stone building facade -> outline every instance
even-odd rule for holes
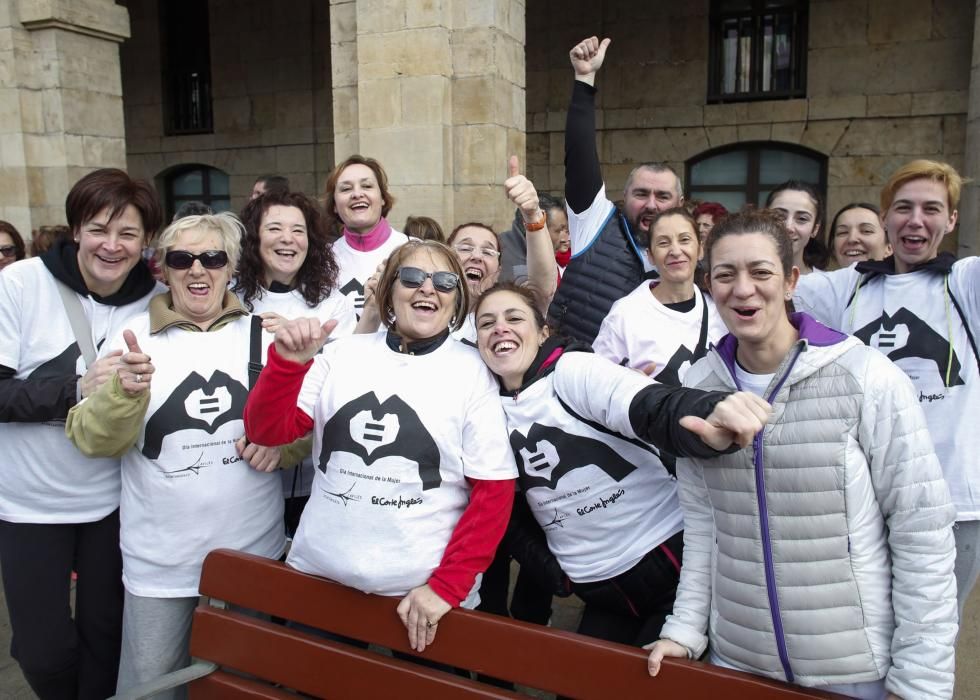
[[[508,153],[518,153],[541,191],[562,191],[563,127],[573,78],[566,53],[575,42],[592,33],[614,39],[598,81],[598,148],[610,196],[617,199],[628,171],[637,161],[666,160],[681,172],[715,149],[743,144],[789,144],[822,160],[831,212],[846,201],[877,200],[878,187],[897,165],[916,156],[948,160],[968,175],[979,176],[980,50],[974,48],[977,0],[809,0],[805,94],[793,99],[742,101],[707,100],[711,0],[358,0],[210,0],[206,2],[209,50],[211,123],[204,133],[174,133],[168,127],[161,0],[9,0],[0,4],[0,214],[25,230],[60,220],[64,193],[83,171],[102,165],[123,165],[167,193],[174,175],[194,166],[212,169],[226,179],[230,208],[241,206],[256,176],[273,171],[289,176],[295,187],[318,195],[333,163],[356,151],[379,158],[388,170],[398,202],[391,217],[397,227],[409,213],[431,215],[446,225],[475,218],[506,228],[512,213],[501,191]],[[960,251],[977,253],[976,187],[963,200]]]

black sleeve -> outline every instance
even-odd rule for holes
[[[79,376],[71,376],[26,380],[15,379],[15,369],[0,365],[0,422],[40,422],[52,420],[65,420],[70,408],[76,404],[76,395]]]
[[[739,450],[737,445],[720,452],[703,443],[699,437],[680,426],[679,419],[690,414],[704,419],[712,412],[716,404],[728,396],[728,392],[709,392],[660,384],[652,384],[637,393],[630,405],[629,414],[631,426],[640,438],[671,454],[683,457],[712,457]]]
[[[514,504],[507,530],[500,546],[520,564],[522,572],[527,572],[538,586],[554,595],[567,596],[572,593],[571,582],[558,563],[557,559],[548,547],[545,534],[534,518],[523,494],[518,492],[515,497]]]
[[[595,100],[596,88],[577,80],[574,84],[571,102],[567,114],[565,137],[565,197],[568,205],[574,213],[580,213],[588,209],[603,185],[602,175],[596,145]]]

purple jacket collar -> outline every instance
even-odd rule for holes
[[[797,312],[790,315],[790,322],[798,330],[800,340],[804,340],[810,345],[821,347],[833,345],[845,340],[848,336],[824,325],[805,313]],[[734,377],[736,351],[738,346],[738,340],[733,334],[729,333],[715,346],[718,353]]]

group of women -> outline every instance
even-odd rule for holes
[[[66,203],[73,239],[0,275],[0,417],[12,458],[9,477],[0,484],[0,560],[14,634],[14,656],[40,698],[105,697],[185,665],[200,568],[207,552],[220,546],[280,558],[292,534],[287,564],[371,593],[400,597],[398,611],[416,653],[434,642],[443,614],[479,603],[480,579],[504,541],[524,567],[547,569],[544,586],[585,600],[581,632],[635,645],[652,643],[651,673],[665,655],[700,657],[710,641],[712,662],[864,697],[943,697],[952,686],[952,644],[956,632],[950,530],[952,509],[908,379],[873,350],[786,308],[801,270],[823,265],[805,251],[822,229],[820,196],[800,182],[773,191],[768,212],[716,217],[705,241],[693,216],[680,207],[653,217],[647,254],[660,275],[614,305],[593,348],[549,334],[543,314],[559,280],[560,218],[511,160],[504,188],[526,231],[528,285],[500,283],[501,237],[479,222],[456,226],[446,244],[407,238],[386,221],[394,201],[379,162],[354,155],[330,173],[324,212],[302,193],[271,191],[250,201],[240,216],[205,214],[175,220],[154,241],[166,286],[154,282],[140,252],[162,225],[153,190],[118,170],[98,170],[75,184]],[[844,260],[881,253],[864,204],[838,213],[831,227]],[[78,573],[76,618],[67,607],[71,571]],[[708,294],[693,283],[702,256],[708,273]],[[516,487],[530,517],[510,518]],[[817,534],[798,529],[802,514],[820,522]],[[328,245],[331,224],[343,235]]]

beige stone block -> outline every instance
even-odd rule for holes
[[[142,155],[159,152],[161,148],[161,138],[126,138],[126,145],[127,153],[130,158],[137,155]]]
[[[67,27],[74,31],[93,33],[103,40],[121,41],[130,37],[129,16],[127,8],[100,0],[73,0],[69,2],[59,2],[55,0],[17,0],[18,14],[21,23],[26,27],[32,29],[42,29],[48,27]]]
[[[44,131],[48,133],[66,131],[65,101],[61,90],[57,89],[47,89],[41,91],[42,99],[42,105],[44,113]]]
[[[436,26],[447,27],[451,26],[452,17],[450,7],[452,0],[402,0],[405,7],[405,26],[411,28]]]
[[[486,124],[494,121],[496,101],[494,93],[497,83],[492,76],[485,75],[478,77],[472,77],[456,79],[452,83],[452,119],[455,124]]]
[[[957,0],[932,0],[932,38],[972,36],[973,32],[975,8],[974,3]]]
[[[363,155],[377,158],[383,163],[392,184],[403,183],[426,185],[443,183],[444,144],[443,127],[438,126],[428,127],[409,127],[386,129],[363,129],[359,130],[360,151]],[[349,155],[338,148],[337,153],[341,160]]]
[[[453,74],[456,78],[478,75],[483,75],[494,63],[494,50],[495,34],[494,30],[484,27],[457,29],[451,33],[451,43]]]
[[[87,166],[84,149],[84,137],[79,135],[69,134],[62,135],[64,143],[66,165],[73,167],[83,167]]]
[[[908,160],[903,154],[894,156],[868,156],[848,157],[836,156],[828,159],[828,183],[838,186],[854,186],[881,187],[895,170]]]
[[[710,147],[714,148],[736,142],[738,139],[737,128],[734,126],[707,126],[704,130]]]
[[[356,87],[344,87],[333,89],[333,120],[335,132],[349,132],[358,128],[358,96]]]
[[[710,126],[733,125],[737,123],[736,104],[713,104],[704,106],[704,122],[705,126]]]
[[[913,95],[907,93],[892,95],[867,95],[867,116],[872,117],[885,117],[908,116],[911,109]]]
[[[5,168],[15,168],[24,167],[26,163],[24,149],[23,138],[21,134],[4,134],[0,136],[0,167]]]
[[[773,123],[771,133],[771,140],[786,143],[799,144],[802,139],[803,133],[806,127],[806,122],[782,122],[782,123]]]
[[[311,145],[297,145],[295,146],[284,146],[276,148],[276,170],[279,172],[312,172],[314,169],[314,151]]]
[[[939,154],[942,149],[941,118],[919,118],[865,119],[853,121],[834,151],[834,155],[880,155]]]
[[[955,91],[947,91],[916,93],[911,96],[911,115],[936,115],[966,113],[968,108],[969,94],[968,90],[957,90]]]
[[[511,83],[524,87],[526,82],[525,53],[523,44],[511,37],[498,33],[495,42],[494,63],[484,69],[493,72]]]
[[[823,97],[813,97],[809,99],[808,116],[810,120],[845,119],[863,117],[867,114],[867,98],[864,94],[852,95],[831,96]]]
[[[0,170],[0,205],[6,206],[17,205],[26,205],[29,201],[28,183],[29,179],[24,168],[12,168]]]
[[[71,133],[124,138],[124,124],[122,98],[95,92],[64,89],[62,93],[62,104],[64,111],[64,130]]]
[[[46,132],[44,121],[43,98],[41,91],[25,89],[19,91],[20,102],[21,120],[23,130],[28,133],[42,134]]]
[[[65,196],[70,190],[73,183],[68,180],[68,170],[61,168],[40,168],[43,175],[44,193],[44,200],[35,203],[32,199],[32,205],[56,206],[64,204]],[[117,163],[107,163],[104,165],[94,164],[98,167],[120,167]],[[125,168],[124,159],[121,167]]]
[[[381,33],[396,32],[406,28],[406,10],[409,0],[358,0],[355,4],[357,16],[357,25],[362,36],[366,33]]]
[[[25,161],[29,167],[57,167],[66,165],[66,150],[64,136],[59,134],[46,135],[24,134],[24,149]]]
[[[771,139],[771,124],[739,124],[737,127],[738,141],[766,141]]]
[[[0,50],[0,89],[7,88],[16,87],[17,83],[16,67],[13,50]]]
[[[641,128],[664,127],[690,127],[701,126],[704,121],[704,110],[699,104],[690,106],[664,106],[638,109],[635,113],[635,126]],[[611,128],[608,123],[604,122],[604,128]]]
[[[809,9],[809,48],[831,48],[845,46],[864,45],[867,41],[867,16],[868,10],[866,2],[855,2],[851,0],[832,0],[811,3]]]
[[[32,211],[26,200],[12,205],[8,205],[0,203],[0,219],[7,221],[14,225],[21,232],[28,232],[32,230]],[[64,219],[64,215],[62,210],[60,221]],[[52,218],[47,220],[56,221],[60,219]],[[4,196],[0,193],[0,200]],[[39,217],[38,221],[45,220]]]
[[[888,93],[907,92],[911,93],[960,90],[968,90],[970,71],[966,70],[972,59],[970,37],[955,37],[946,39],[882,45],[876,52],[877,69],[868,85],[875,85],[875,92]]]
[[[32,167],[23,169],[27,188],[27,201],[34,206],[42,206],[49,203],[45,193],[44,174],[45,168],[36,168]]]
[[[665,129],[645,129],[643,130],[629,130],[606,132],[602,139],[603,148],[600,152],[600,159],[611,164],[619,164],[623,163],[634,164],[645,161],[662,161],[676,158],[674,143],[667,135]]]
[[[453,160],[455,167],[454,182],[463,185],[470,185],[496,182],[501,163],[505,163],[508,156],[506,136],[496,125],[473,125],[455,126],[452,131],[453,139]]]
[[[965,115],[952,115],[943,117],[942,125],[943,145],[942,151],[945,157],[953,154],[962,154],[966,152],[966,132],[967,124]]]
[[[920,40],[930,38],[932,31],[932,3],[919,0],[869,0],[868,42],[873,43],[889,43]]]
[[[20,110],[20,102],[19,91],[15,88],[0,88],[0,134],[20,133],[23,131]]]
[[[335,43],[331,44],[331,72],[332,86],[336,88],[356,85],[358,73],[357,54],[357,41]]]
[[[495,10],[494,5],[498,0],[452,0],[452,13],[453,27],[458,28],[485,27],[494,26]]]
[[[666,128],[666,134],[673,147],[672,151],[676,159],[686,160],[710,148],[710,144],[703,127],[692,127],[688,128]]]
[[[357,3],[352,0],[347,2],[338,2],[331,0],[329,10],[330,34],[332,42],[347,41],[354,41],[357,34]]]
[[[543,165],[551,164],[551,134],[528,134],[526,141],[526,160],[525,167],[529,168],[532,164]]]
[[[837,96],[860,95],[873,88],[875,92],[902,92],[903,90],[884,87],[880,84],[881,75],[889,70],[883,63],[883,52],[866,45],[829,48],[810,49],[808,55],[807,95],[812,99],[818,96]]]
[[[441,124],[448,124],[452,119],[451,91],[454,89],[449,79],[442,76],[405,77],[398,82],[400,86],[400,106],[401,124],[408,126],[417,126]]]
[[[746,119],[740,119],[738,123],[787,122],[805,120],[807,116],[807,101],[803,99],[796,99],[792,100],[764,101],[746,103],[748,113]]]
[[[430,216],[440,223],[447,234],[452,228],[456,221],[449,212],[451,208],[453,195],[452,189],[446,186],[434,185],[417,186],[409,185],[402,185],[399,191],[397,207],[397,215],[392,222],[398,229],[403,230],[403,225],[408,216]]]
[[[362,80],[358,88],[359,120],[359,128],[385,128],[399,126],[401,122],[401,104],[400,81],[391,79],[383,80]]]
[[[405,75],[451,75],[452,65],[449,43],[450,31],[443,28],[425,28],[377,34],[361,34],[358,39],[358,70],[359,80],[396,78]]]
[[[487,184],[475,184],[454,187],[452,191],[453,207],[456,219],[494,222],[498,229],[503,228],[502,224],[513,216],[513,209],[500,201],[502,197],[498,186]],[[505,215],[505,207],[510,216]]]

